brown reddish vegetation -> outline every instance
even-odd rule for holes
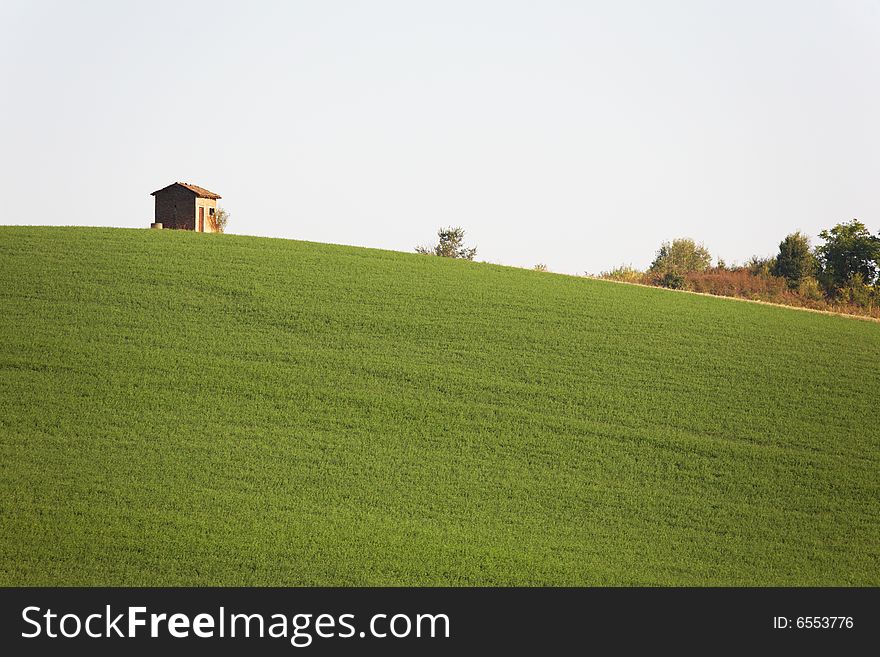
[[[880,306],[872,304],[867,306],[832,300],[823,295],[814,279],[809,279],[797,289],[790,289],[785,278],[776,276],[755,274],[744,267],[730,269],[711,268],[704,271],[687,272],[681,275],[682,280],[679,289],[718,296],[731,297],[831,312],[880,318]],[[625,266],[609,272],[604,272],[599,276],[604,279],[655,286],[664,286],[661,276],[647,272],[641,272]]]

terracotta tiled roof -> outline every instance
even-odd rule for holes
[[[195,193],[199,197],[203,198],[216,199],[222,198],[221,196],[204,188],[188,183],[180,182],[176,182],[162,189],[152,192],[151,195],[154,195],[176,185],[179,185]]]

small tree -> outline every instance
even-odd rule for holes
[[[433,255],[450,258],[473,260],[477,251],[476,247],[469,248],[464,246],[464,241],[465,231],[460,227],[439,228],[438,232],[439,242],[434,246],[417,246],[415,249],[417,253],[428,255]]]
[[[668,242],[664,242],[657,252],[656,256],[649,269],[652,274],[662,276],[669,273],[680,275],[693,271],[704,271],[710,267],[712,260],[711,253],[701,244],[697,244],[694,240],[687,238],[681,238]]]
[[[772,270],[773,275],[785,278],[790,289],[797,289],[805,278],[812,276],[816,269],[816,261],[811,249],[809,238],[798,231],[787,236],[779,245],[779,253],[776,257]]]
[[[822,231],[819,235],[826,243],[816,248],[816,256],[819,262],[820,280],[829,292],[834,292],[844,287],[859,273],[861,284],[870,285],[876,280],[880,258],[880,238],[873,236],[863,223],[854,219],[850,222],[838,224],[831,229]]]
[[[217,207],[213,215],[210,215],[210,219],[213,225],[214,232],[224,233],[231,215],[224,208]]]

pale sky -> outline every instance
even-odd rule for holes
[[[522,267],[542,262],[559,273],[597,272],[624,263],[647,267],[661,240],[691,236],[730,262],[773,252],[784,235],[798,229],[814,236],[822,229],[857,216],[875,232],[880,228],[880,1],[793,2],[443,1],[158,2],[0,2],[0,223],[148,227],[154,213],[151,192],[179,179],[216,191],[232,215],[229,232],[412,251],[414,245],[431,241],[440,225],[462,225],[479,259]]]

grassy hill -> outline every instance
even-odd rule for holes
[[[0,227],[0,585],[232,585],[416,585],[843,584],[880,585],[880,324],[840,317],[496,266],[374,250],[281,240],[147,230]]]

